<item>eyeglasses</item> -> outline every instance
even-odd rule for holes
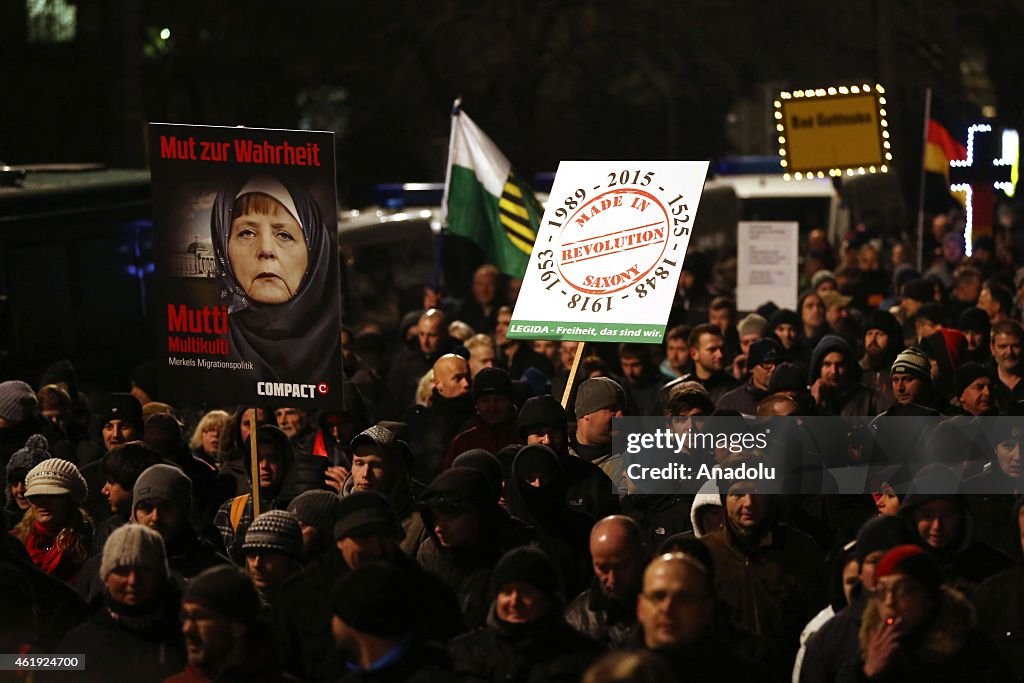
[[[908,581],[901,581],[888,586],[879,583],[872,592],[872,595],[881,601],[885,601],[890,594],[896,599],[902,599],[913,595],[921,591],[920,587],[915,584]]]
[[[675,600],[685,605],[689,605],[701,602],[709,598],[706,593],[696,593],[688,591],[683,591],[673,592],[662,590],[652,591],[641,593],[642,597],[656,606],[660,606],[670,601]]]

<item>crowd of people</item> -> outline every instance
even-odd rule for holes
[[[122,392],[96,392],[66,360],[54,364],[36,386],[14,379],[0,383],[0,459],[5,475],[5,536],[0,548],[0,653],[85,655],[84,671],[38,674],[38,680],[229,681],[761,681],[1024,681],[1024,423],[1023,272],[1016,271],[1007,235],[979,239],[965,258],[963,236],[939,216],[927,246],[926,273],[906,261],[911,249],[856,230],[836,250],[819,229],[805,237],[803,285],[797,308],[737,312],[727,260],[694,250],[686,256],[662,346],[513,340],[506,336],[518,287],[488,264],[477,270],[464,302],[425,289],[423,309],[405,314],[393,345],[371,324],[341,330],[345,408],[313,414],[296,407],[172,405],[161,401],[152,363],[140,366]],[[641,494],[626,486],[622,455],[613,446],[616,417],[729,417],[747,423],[763,416],[932,417],[933,430],[904,453],[871,448],[878,430],[848,435],[841,452],[826,443],[817,453],[832,468],[866,462],[893,469],[858,495],[765,492],[752,480],[707,481],[695,492]],[[983,444],[964,452],[952,434],[993,416]],[[756,463],[760,454],[711,451],[694,455],[723,465]]]

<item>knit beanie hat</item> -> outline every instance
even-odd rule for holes
[[[25,381],[11,380],[0,383],[0,417],[11,423],[21,423],[29,417],[36,407],[37,403],[37,398],[31,387]]]
[[[334,531],[335,540],[356,536],[381,535],[399,539],[404,535],[397,516],[386,497],[375,491],[358,491],[345,496],[339,504]]]
[[[300,557],[303,545],[302,533],[297,518],[291,513],[281,510],[272,510],[262,514],[254,520],[247,530],[242,547],[243,552],[258,550],[272,550],[296,558]]]
[[[520,434],[525,436],[543,427],[554,426],[566,429],[566,412],[557,399],[550,395],[544,395],[527,399],[517,415],[517,426]]]
[[[916,540],[914,532],[903,518],[895,517],[879,516],[871,519],[862,526],[857,535],[855,549],[858,564],[862,565],[869,554],[880,550],[884,551],[902,545],[913,544]]]
[[[132,424],[140,433],[143,428],[143,416],[141,404],[133,395],[125,393],[115,393],[104,397],[98,404],[95,411],[101,425],[116,419]]]
[[[30,470],[40,463],[52,457],[48,451],[48,443],[45,437],[39,434],[34,434],[28,438],[24,447],[14,452],[5,468],[8,475],[8,483],[10,483],[10,474],[16,470]]]
[[[252,624],[257,620],[260,607],[260,598],[248,575],[233,565],[221,564],[205,570],[188,582],[182,602],[199,604],[227,618],[246,624]]]
[[[163,538],[157,531],[140,524],[131,523],[123,525],[112,532],[104,545],[99,573],[100,579],[105,581],[109,574],[117,568],[128,566],[143,567],[154,569],[164,578],[169,577],[169,571]]]
[[[625,395],[621,386],[612,379],[605,377],[597,377],[585,380],[579,387],[575,402],[575,414],[580,417],[586,416],[604,408],[625,407]]]
[[[411,576],[405,571],[387,562],[372,562],[348,572],[335,582],[330,598],[332,610],[347,626],[360,632],[382,637],[399,638],[414,631],[419,617],[416,606],[420,600],[412,588]]]
[[[540,549],[529,547],[519,547],[508,552],[499,561],[493,571],[491,579],[491,594],[495,597],[503,585],[513,582],[521,582],[532,586],[544,594],[557,606],[562,602],[560,583],[557,570],[549,556]]]
[[[750,344],[748,355],[746,363],[748,369],[761,364],[771,363],[774,364],[780,361],[784,353],[783,349],[780,343],[771,338],[765,337],[757,340]]]
[[[876,568],[875,575],[876,579],[899,574],[908,576],[919,582],[924,588],[933,593],[937,592],[941,586],[942,580],[940,570],[936,562],[924,549],[917,545],[907,544],[894,547],[881,558]]]
[[[390,456],[396,440],[396,436],[394,432],[386,428],[379,425],[374,425],[362,431],[353,438],[350,444],[350,451],[354,453],[357,448],[362,445],[371,445],[382,451],[381,455]]]
[[[891,375],[902,374],[909,374],[922,380],[931,382],[931,366],[929,357],[920,349],[916,347],[910,347],[898,353],[891,369]]]
[[[513,395],[512,380],[508,373],[504,369],[491,367],[482,369],[473,379],[472,396],[474,402],[483,396],[490,395],[504,396],[511,399]]]
[[[800,330],[801,318],[796,312],[789,309],[780,309],[771,315],[768,321],[768,330],[773,333],[779,325],[788,324]]]
[[[825,268],[814,273],[811,279],[811,289],[816,290],[820,284],[827,281],[831,281],[833,284],[837,284],[836,276],[834,272]]]
[[[496,501],[500,498],[502,489],[502,481],[504,477],[501,464],[497,458],[485,449],[470,449],[457,456],[452,463],[452,468],[466,468],[476,470],[484,474],[492,486],[492,491]]]
[[[972,384],[979,379],[985,377],[992,379],[992,373],[982,364],[975,362],[968,362],[959,367],[956,371],[954,378],[954,395],[958,397]]]
[[[77,467],[69,461],[57,458],[50,458],[39,463],[29,471],[25,479],[26,487],[24,495],[28,498],[37,495],[69,495],[77,505],[81,505],[88,494],[88,485]]]
[[[918,279],[905,283],[903,291],[903,298],[910,299],[924,303],[930,302],[934,301],[934,287],[932,283],[923,279]]]
[[[767,328],[767,320],[762,316],[756,313],[750,313],[739,321],[737,325],[738,334],[741,336],[752,334],[764,335]]]
[[[807,371],[797,363],[785,362],[777,366],[769,382],[768,392],[775,393],[793,391],[808,391]]]
[[[320,529],[333,530],[338,515],[340,500],[336,494],[330,491],[322,490],[310,490],[302,493],[289,503],[287,510],[295,516],[299,522]]]
[[[972,307],[964,310],[960,315],[957,327],[962,331],[969,331],[986,333],[990,331],[991,324],[988,315],[983,309]]]
[[[133,511],[141,502],[154,499],[168,501],[175,504],[181,511],[190,512],[192,504],[192,483],[190,479],[182,470],[175,466],[164,464],[158,464],[150,467],[140,474],[133,488]]]

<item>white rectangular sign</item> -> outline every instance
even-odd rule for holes
[[[740,222],[738,226],[737,243],[738,254],[737,273],[737,308],[742,311],[753,311],[763,304],[772,302],[779,307],[797,310],[799,260],[798,262],[799,223],[795,222]]]
[[[514,339],[535,339],[661,343],[709,164],[704,161],[563,161],[559,165],[507,336]]]

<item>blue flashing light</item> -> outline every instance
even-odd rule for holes
[[[723,157],[713,164],[712,169],[715,175],[722,176],[747,175],[763,175],[782,174],[784,170],[779,157],[774,155],[750,155],[748,156],[731,156]]]

